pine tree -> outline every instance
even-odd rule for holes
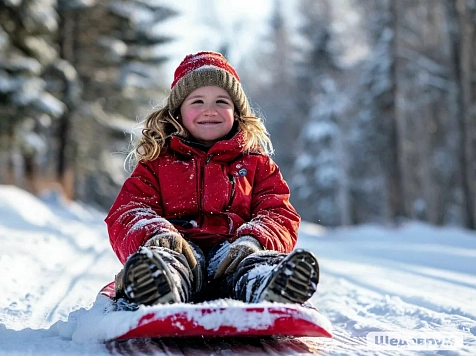
[[[124,155],[110,155],[111,149],[117,152],[127,149],[127,139],[125,132],[133,126],[137,117],[144,116],[151,108],[151,99],[161,102],[160,66],[167,58],[161,48],[172,39],[166,35],[162,23],[176,13],[154,0],[112,0],[102,1],[60,0],[14,1],[0,0],[0,97],[0,134],[5,145],[0,148],[0,163],[10,169],[0,172],[0,182],[14,183],[37,192],[48,182],[60,182],[71,197],[97,203],[105,207],[109,206],[127,173],[122,171]]]
[[[303,118],[299,137],[292,178],[290,182],[293,193],[292,199],[304,219],[330,226],[346,224],[350,223],[347,208],[349,204],[344,139],[339,121],[346,104],[346,99],[342,94],[338,80],[340,70],[336,64],[337,55],[332,47],[332,34],[330,28],[331,5],[326,1],[317,2],[308,0],[301,0],[300,5],[301,22],[300,31],[304,44],[299,61],[296,65],[296,106],[299,116]]]

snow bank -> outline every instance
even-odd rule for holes
[[[319,340],[318,352],[343,355],[366,355],[372,350],[378,354],[366,341],[370,332],[410,332],[417,336],[430,332],[449,333],[463,337],[463,346],[452,353],[469,356],[476,353],[476,232],[452,227],[436,227],[410,221],[399,228],[388,228],[380,226],[361,226],[348,228],[328,229],[312,224],[302,223],[298,247],[312,249],[320,263],[321,277],[317,292],[311,300],[332,323],[334,339],[330,341]],[[0,256],[0,269],[2,273],[2,296],[0,300],[0,354],[8,356],[29,355],[41,356],[62,355],[110,355],[110,350],[100,341],[122,333],[130,324],[130,315],[103,314],[112,307],[107,297],[97,297],[98,291],[113,279],[121,266],[111,249],[103,219],[106,214],[80,204],[63,202],[55,193],[39,199],[17,188],[0,185],[0,237],[2,252]],[[169,343],[157,348],[154,354],[182,354],[179,343]],[[222,355],[232,353],[231,349],[209,348],[210,341],[204,341],[202,347],[206,354],[213,353]],[[249,354],[265,354],[264,347],[247,345]],[[391,353],[402,355],[421,355],[422,351],[402,350]],[[422,354],[430,355],[443,352],[434,349]],[[203,320],[211,329],[215,320]],[[198,340],[193,347],[201,347]]]

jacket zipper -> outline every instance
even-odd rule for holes
[[[235,188],[236,180],[234,176],[233,175],[229,175],[229,179],[231,183],[231,191],[229,200],[227,205],[225,209],[225,211],[229,211],[230,208],[233,202],[235,193]]]
[[[200,177],[199,188],[200,186],[199,197],[198,213],[199,221],[199,225],[201,225],[203,221],[202,213],[203,209],[202,209],[204,190],[204,177],[205,165],[209,163],[213,156],[213,154],[211,154],[206,157],[204,164],[203,161],[204,160],[200,160]]]
[[[200,169],[199,176],[200,181],[198,184],[199,193],[198,196],[199,201],[198,204],[198,220],[199,226],[201,226],[203,221],[202,214],[203,189],[204,185],[204,183],[203,185],[204,177],[204,164],[202,159],[200,159],[199,162],[199,171]]]

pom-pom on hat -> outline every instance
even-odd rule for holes
[[[200,87],[207,86],[217,86],[226,90],[229,94],[234,103],[236,108],[240,115],[246,116],[251,114],[248,100],[242,88],[238,74],[221,53],[207,51],[194,54],[187,55],[176,69],[174,75],[174,79],[171,85],[171,90],[168,101],[170,111],[173,115],[181,105],[184,99],[194,90]]]

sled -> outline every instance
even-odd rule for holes
[[[193,304],[183,303],[148,306],[139,306],[136,310],[126,311],[131,315],[127,325],[127,329],[111,340],[121,340],[147,338],[214,337],[263,337],[267,336],[306,337],[319,337],[332,338],[331,325],[328,319],[320,313],[318,309],[309,304],[301,305],[263,302],[256,304],[250,304],[228,299],[221,299],[215,301]],[[101,290],[101,294],[110,298],[114,297],[114,281]]]

